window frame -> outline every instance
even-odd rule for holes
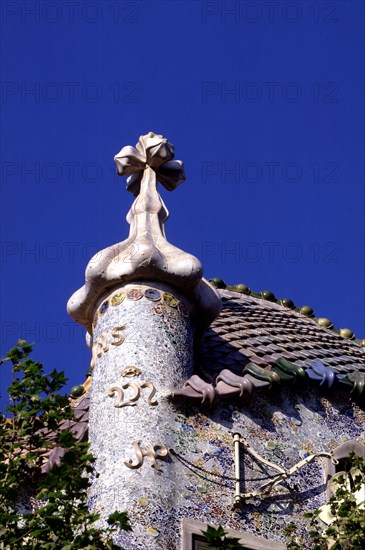
[[[334,459],[340,462],[349,457],[350,453],[354,453],[365,460],[365,446],[363,443],[353,440],[347,440],[334,449],[332,453],[333,459]],[[327,489],[326,490],[327,501],[333,496],[333,492],[330,487],[328,482],[331,480],[334,475],[340,471],[342,471],[340,466],[335,464],[330,459],[326,459],[324,467],[325,473],[325,481]]]
[[[204,522],[185,518],[182,521],[182,537],[181,550],[209,550],[202,540],[201,531],[206,530],[209,524]],[[240,543],[248,550],[267,550],[268,546],[272,550],[286,550],[286,545],[282,543],[254,535],[251,533],[233,530],[224,528],[229,536],[239,539]]]

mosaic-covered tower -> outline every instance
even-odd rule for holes
[[[115,510],[128,510],[134,534],[121,534],[120,541],[126,549],[157,548],[172,548],[167,532],[178,529],[173,514],[168,514],[174,507],[179,486],[179,463],[172,459],[170,450],[174,448],[179,435],[174,428],[175,414],[171,399],[171,387],[179,387],[193,375],[193,334],[208,326],[220,312],[221,300],[214,287],[202,278],[202,265],[198,259],[167,242],[163,225],[168,217],[168,212],[157,190],[157,180],[171,191],[185,180],[182,162],[174,160],[174,146],[162,137],[151,132],[140,138],[136,147],[124,147],[115,158],[119,175],[128,175],[127,187],[136,197],[127,217],[130,227],[129,237],[124,241],[102,250],[91,259],[86,270],[86,283],[68,301],[68,313],[88,330],[88,342],[92,350],[92,384],[90,402],[89,435],[91,450],[96,458],[96,474],[90,496],[90,505],[104,520]],[[160,514],[161,509],[167,513],[162,526]]]
[[[349,328],[337,330],[328,318],[317,316],[311,307],[294,304],[290,298],[278,298],[270,291],[255,292],[243,283],[228,287],[221,278],[204,281],[200,261],[166,242],[164,226],[168,213],[156,189],[157,180],[171,191],[184,180],[182,162],[173,160],[173,146],[163,138],[151,133],[140,138],[136,148],[126,146],[116,157],[118,173],[129,176],[126,187],[137,196],[127,217],[131,227],[129,238],[100,252],[88,263],[85,285],[71,297],[68,307],[71,316],[87,329],[92,354],[90,379],[71,390],[75,419],[70,425],[80,440],[88,435],[96,461],[96,474],[90,496],[90,507],[101,514],[102,522],[113,510],[128,511],[133,533],[118,533],[115,542],[127,550],[207,550],[201,532],[207,525],[222,526],[250,550],[285,550],[286,544],[285,527],[294,523],[299,547],[311,549],[305,513],[319,508],[323,530],[334,520],[328,502],[333,490],[335,476],[343,474],[351,485],[350,452],[365,458],[365,340],[358,339]],[[359,508],[364,509],[365,486],[356,496]],[[54,448],[45,467],[52,468],[52,454],[59,452]]]

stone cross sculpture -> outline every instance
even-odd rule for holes
[[[119,533],[115,541],[127,550],[178,548],[178,535],[180,523],[178,500],[185,484],[181,464],[175,460],[171,452],[178,437],[177,411],[171,401],[170,387],[180,387],[193,373],[193,335],[208,326],[220,312],[221,302],[218,293],[202,276],[202,265],[198,259],[168,243],[163,226],[168,217],[168,212],[157,190],[157,180],[169,190],[173,190],[185,179],[182,162],[174,160],[174,146],[162,137],[151,132],[140,137],[136,147],[126,146],[115,157],[118,174],[128,176],[127,187],[136,197],[127,217],[130,227],[129,237],[124,241],[106,248],[91,259],[86,270],[86,283],[68,301],[68,311],[72,318],[84,326],[88,332],[87,340],[92,352],[92,380],[90,404],[89,437],[92,452],[96,458],[96,475],[90,493],[90,508],[101,514],[102,522],[115,510],[128,511],[133,533]]]

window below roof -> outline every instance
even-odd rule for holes
[[[327,498],[329,499],[333,494],[333,489],[332,491],[333,484],[329,483],[335,475],[341,472],[350,472],[351,466],[350,454],[354,453],[365,460],[365,446],[361,443],[353,440],[349,440],[336,447],[332,453],[335,463],[328,459],[325,463],[325,476],[327,487]]]
[[[205,543],[201,532],[206,531],[208,524],[199,521],[188,519],[182,519],[182,541],[181,550],[214,550]],[[266,550],[270,547],[270,550],[286,550],[286,545],[285,544],[255,536],[254,534],[226,529],[225,530],[228,536],[238,538],[241,544],[248,550]]]
[[[356,486],[355,480],[362,473],[354,465],[350,455],[354,454],[365,460],[365,446],[361,443],[357,442],[353,440],[349,440],[338,446],[332,453],[332,460],[327,460],[325,466],[327,490],[327,503],[320,508],[319,518],[325,526],[330,526],[335,520],[339,520],[339,516],[333,513],[330,500],[335,495],[337,490],[340,487],[339,483],[343,483],[342,488],[348,492],[352,493],[358,508],[364,508],[365,485]],[[344,502],[341,496],[336,495],[336,499],[340,498],[340,502]]]

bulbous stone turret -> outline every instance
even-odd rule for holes
[[[72,318],[84,326],[90,333],[96,305],[104,293],[119,285],[134,281],[141,281],[145,280],[163,282],[182,292],[190,302],[198,324],[209,325],[219,313],[221,303],[217,292],[202,276],[203,269],[200,260],[168,243],[165,236],[164,224],[169,214],[157,190],[157,179],[169,190],[175,189],[185,179],[182,161],[173,160],[175,148],[164,137],[151,133],[140,137],[136,148],[129,146],[123,148],[115,157],[118,174],[129,176],[126,187],[137,196],[127,216],[127,220],[130,225],[130,233],[128,238],[99,252],[90,260],[85,273],[86,278],[85,285],[72,295],[68,303],[68,312]]]
[[[179,546],[180,517],[175,508],[186,481],[186,473],[182,464],[172,458],[171,452],[179,442],[179,424],[177,411],[171,401],[171,387],[179,387],[193,375],[193,338],[197,328],[207,326],[220,313],[221,301],[217,292],[202,276],[202,265],[198,259],[167,242],[164,227],[168,212],[157,190],[157,180],[171,191],[185,179],[181,161],[173,161],[174,147],[161,136],[151,133],[141,137],[136,147],[124,147],[115,158],[119,175],[128,175],[127,188],[137,196],[127,216],[131,235],[124,241],[107,248],[93,257],[86,268],[86,284],[72,296],[68,303],[70,316],[88,329],[88,343],[92,351],[91,365],[92,379],[90,400],[89,435],[91,451],[95,457],[95,474],[89,494],[90,509],[100,514],[100,524],[104,526],[109,515],[116,510],[128,512],[134,533],[117,532],[114,541],[127,550],[146,548],[153,550],[165,549],[176,550]]]

